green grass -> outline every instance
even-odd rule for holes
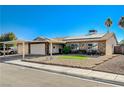
[[[89,58],[85,56],[75,55],[62,55],[64,56],[59,56],[59,58],[64,59],[73,59],[84,60]]]

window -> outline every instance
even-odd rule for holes
[[[99,49],[98,48],[98,43],[91,43],[89,44],[88,45],[88,49],[95,50]]]
[[[95,50],[99,49],[98,48],[98,43],[93,43],[92,49]]]
[[[92,49],[92,44],[88,44],[88,48],[89,50]]]
[[[94,44],[89,44],[87,45],[92,47],[93,45]]]
[[[79,48],[79,44],[77,43],[78,44],[73,44],[69,45],[71,46],[71,49],[78,50]]]
[[[79,49],[85,49],[85,43],[80,43],[79,47],[81,48]]]
[[[71,44],[71,48],[74,49],[75,47],[75,45],[73,44]]]
[[[80,43],[80,47],[84,47],[85,44],[84,43]]]

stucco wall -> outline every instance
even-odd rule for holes
[[[55,44],[53,44],[52,54],[53,53],[59,53],[59,49],[63,49],[63,45]],[[50,52],[50,44],[49,46],[49,54]]]
[[[116,40],[114,36],[111,37],[111,38],[106,41],[106,55],[112,55],[114,52],[114,46],[118,44],[117,43]]]
[[[103,42],[98,42],[98,50],[104,55],[106,51],[106,42],[105,41]]]
[[[18,54],[22,54],[23,53],[23,49],[22,44],[18,44],[17,46],[17,50]],[[25,44],[25,54],[28,54],[29,53],[28,44]]]

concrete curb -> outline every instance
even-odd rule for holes
[[[34,63],[47,65],[56,66],[66,67],[75,68],[83,69],[92,70],[92,67],[91,69],[87,67],[74,66],[61,64],[53,63],[46,63],[42,61],[43,62],[34,61],[22,60],[23,62],[27,62]]]
[[[72,76],[86,79],[93,80],[101,82],[113,84],[117,85],[124,86],[124,82],[118,81],[107,79],[97,77],[88,75],[84,75],[80,74],[76,73],[78,74],[74,73],[71,73],[67,71],[61,70],[57,70],[50,68],[45,68],[32,66],[24,65],[15,63],[7,62],[5,63],[9,64],[13,64],[14,65],[26,67],[35,69],[47,71],[51,72],[56,73],[67,75],[68,75]],[[60,67],[59,65],[58,67]]]

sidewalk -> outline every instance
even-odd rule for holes
[[[11,61],[6,61],[5,63],[13,64],[16,65],[28,67],[38,69],[52,72],[64,74],[73,76],[83,78],[94,80],[108,83],[115,84],[119,85],[124,86],[124,75],[120,75],[116,74],[108,73],[96,71],[83,69],[75,68],[67,67],[57,66],[49,65],[34,63],[24,62],[20,60],[13,60]]]

